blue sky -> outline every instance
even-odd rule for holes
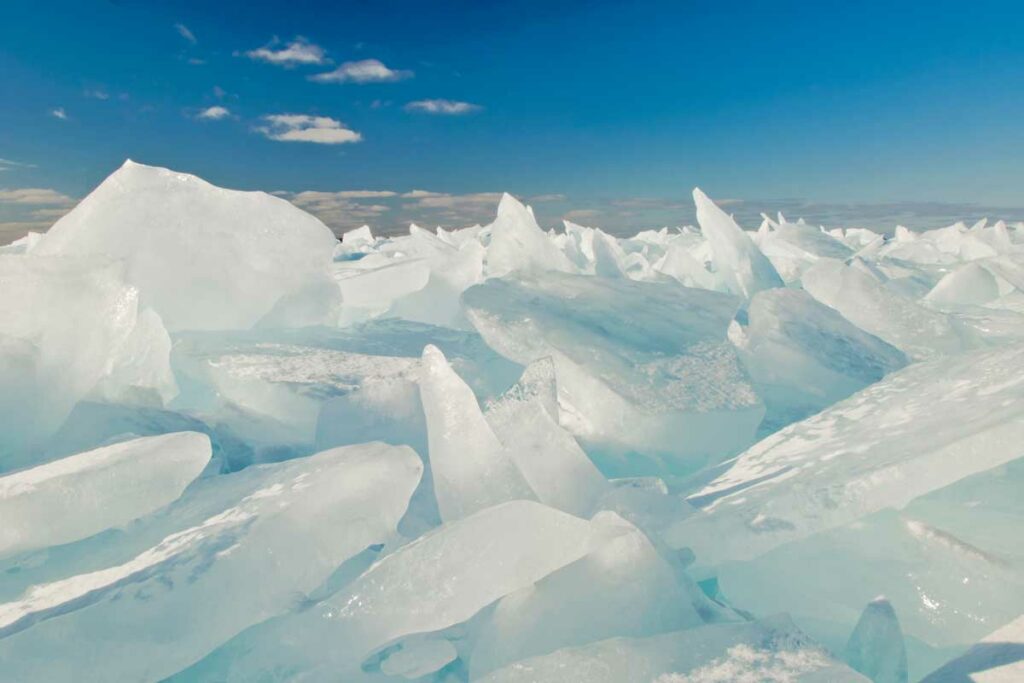
[[[340,229],[367,222],[392,230],[410,220],[459,225],[486,219],[494,210],[494,193],[507,191],[530,200],[549,226],[562,217],[621,230],[693,221],[689,190],[697,184],[749,222],[762,210],[785,209],[813,220],[878,225],[895,219],[923,227],[960,217],[1024,218],[1024,13],[1021,2],[437,2],[188,2],[4,0],[0,16],[0,232],[42,228],[128,158],[198,174],[221,186],[282,192]]]

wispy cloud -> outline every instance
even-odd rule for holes
[[[103,101],[110,99],[109,93],[105,90],[101,88],[96,88],[94,89],[88,89],[83,92],[84,96],[88,98],[95,99]]]
[[[16,189],[0,189],[0,204],[38,205],[36,206],[50,205],[67,206],[75,203],[74,199],[53,189],[45,188],[18,188]]]
[[[341,122],[330,117],[295,114],[275,114],[262,117],[267,124],[254,129],[269,139],[284,142],[300,142],[331,145],[360,142],[363,138],[359,133],[348,128]]]
[[[288,67],[296,65],[317,65],[329,63],[324,49],[301,36],[297,36],[290,42],[282,46],[280,40],[275,37],[268,45],[244,53],[248,58],[273,64]]]
[[[463,115],[475,112],[481,110],[482,106],[466,102],[443,99],[427,99],[410,102],[404,106],[407,111],[441,115]]]
[[[201,110],[196,114],[195,118],[206,121],[214,121],[231,117],[231,111],[225,107],[218,105],[214,105]]]
[[[196,37],[188,27],[181,23],[175,23],[174,27],[181,37],[193,44],[197,43]]]
[[[59,107],[51,110],[50,115],[60,120],[64,120],[65,121],[69,119],[69,117],[66,112],[64,108]]]
[[[0,172],[18,168],[35,168],[35,165],[15,161],[7,159],[0,158]]]
[[[412,71],[391,69],[377,59],[366,59],[358,61],[345,62],[332,71],[308,76],[309,80],[322,83],[354,83],[361,84],[375,82],[393,82],[410,78],[414,75]]]

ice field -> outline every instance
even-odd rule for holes
[[[221,189],[193,176],[128,161],[49,230],[0,247],[0,682],[110,681],[524,683],[1024,682],[1024,225],[958,223],[927,232],[824,229],[779,215],[745,230],[701,191],[694,190],[698,225],[619,237],[568,222],[556,231],[539,227],[530,208],[505,194],[490,225],[376,237],[368,226],[336,238],[318,219],[274,195]]]

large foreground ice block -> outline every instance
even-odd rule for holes
[[[683,520],[667,533],[670,544],[692,548],[702,564],[716,564],[724,560],[752,558],[779,545],[849,522],[886,507],[901,507],[918,496],[1024,455],[1024,348],[1018,346],[995,351],[964,354],[912,365],[834,406],[765,439],[737,458],[733,466],[690,499],[705,506],[703,513]]]
[[[479,679],[479,683],[622,683],[626,682],[679,683],[721,683],[737,681],[784,681],[788,683],[868,683],[867,679],[837,661],[782,617],[758,622],[712,625],[645,638],[614,638],[516,662]]]
[[[0,556],[71,542],[129,522],[175,500],[186,486],[203,470],[211,456],[210,441],[206,435],[193,432],[181,432],[167,435],[140,438],[78,454],[29,469],[0,477]]]
[[[91,393],[102,393],[122,399],[158,403],[173,397],[175,389],[167,354],[169,341],[157,315],[140,315],[138,290],[124,283],[122,266],[102,259],[25,256],[0,256],[0,471],[33,463],[25,449],[54,432],[78,401]]]
[[[783,426],[817,412],[879,380],[887,374],[906,365],[907,360],[902,352],[878,338],[859,329],[834,310],[818,302],[805,292],[789,289],[773,289],[757,293],[748,309],[749,326],[745,330],[746,343],[740,347],[740,356],[768,410],[761,433],[770,433]]]
[[[430,345],[424,348],[420,380],[420,394],[427,425],[430,464],[439,511],[443,520],[451,521],[498,503],[518,499],[534,499],[535,495],[521,472],[485,420],[472,390],[455,372],[437,347]]]
[[[392,535],[422,472],[422,465],[411,449],[376,443],[331,450],[303,459],[209,479],[164,511],[143,519],[120,534],[97,537],[52,553],[40,567],[30,564],[0,588],[0,657],[5,681],[158,681],[188,666],[244,628],[289,610],[307,593],[318,587],[342,562]]]
[[[370,655],[414,635],[440,631],[465,622],[496,600],[526,587],[604,545],[620,530],[592,523],[531,501],[512,501],[486,509],[454,522],[449,522],[384,557],[347,586],[306,611],[277,620],[270,629],[260,634],[259,647],[250,643],[233,651],[230,660],[218,664],[218,679],[233,683],[252,680],[264,671],[281,670],[310,681],[348,680],[350,671],[357,680],[360,666]]]
[[[701,608],[708,602],[694,583],[674,570],[642,532],[614,513],[603,512],[594,517],[592,524],[608,526],[611,540],[579,560],[562,568],[534,584],[502,598],[484,621],[472,654],[470,669],[472,679],[521,659],[549,653],[564,647],[581,645],[617,636],[642,637],[699,626],[703,623]]]
[[[949,317],[939,312],[930,310],[886,287],[862,269],[829,259],[822,259],[803,274],[801,281],[804,288],[817,300],[835,309],[855,325],[895,346],[914,359],[923,359],[946,353],[952,353],[966,348],[964,339],[954,326]]]
[[[873,683],[907,683],[908,677],[907,654],[899,621],[891,604],[882,596],[867,604],[845,648],[844,659],[851,667],[869,677]]]
[[[710,244],[717,275],[734,294],[748,299],[761,290],[784,286],[783,281],[771,263],[757,247],[749,235],[742,230],[731,217],[723,211],[699,189],[695,188],[693,192],[697,218],[703,233]]]
[[[127,161],[49,230],[33,252],[42,255],[101,255],[125,260],[127,281],[139,289],[142,302],[156,310],[169,330],[250,328],[271,311],[280,300],[329,281],[328,269],[337,240],[322,222],[280,198],[260,192],[239,192],[216,187],[195,176]]]
[[[752,443],[754,432],[763,415],[763,407],[742,370],[733,347],[726,340],[726,330],[740,302],[732,295],[684,287],[674,282],[644,282],[545,272],[515,279],[493,279],[465,291],[463,298],[468,317],[489,345],[504,356],[524,365],[549,356],[554,362],[558,388],[561,423],[576,436],[609,452],[636,453],[674,469],[691,469],[735,453]],[[638,473],[627,468],[638,465],[641,459],[625,461],[623,475]]]

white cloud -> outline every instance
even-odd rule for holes
[[[312,75],[307,78],[312,81],[324,83],[349,83],[392,82],[410,78],[414,75],[412,71],[391,69],[377,59],[367,59],[358,61],[345,62],[333,71]]]
[[[567,199],[566,195],[559,193],[549,193],[547,194],[543,194],[532,196],[528,198],[529,201],[535,203],[545,202],[564,201]]]
[[[87,89],[84,93],[85,97],[106,101],[110,98],[109,93],[102,89]]]
[[[226,107],[215,105],[201,110],[196,116],[197,119],[202,120],[220,120],[231,116],[231,112]]]
[[[299,64],[311,64],[316,65],[328,63],[325,50],[301,36],[297,36],[294,40],[282,47],[277,47],[281,43],[276,37],[266,46],[245,52],[245,56],[255,60],[283,66],[291,66]]]
[[[319,144],[335,144],[354,143],[362,140],[362,136],[357,132],[347,128],[343,123],[330,117],[295,114],[276,114],[262,117],[268,125],[255,128],[255,130],[271,140],[286,142],[303,142]]]
[[[502,192],[482,192],[457,195],[441,193],[422,193],[416,197],[416,205],[421,208],[442,209],[453,211],[478,209],[482,207],[496,208],[502,196]]]
[[[188,27],[181,23],[175,23],[174,27],[182,38],[193,44],[197,44],[197,40],[194,35]]]
[[[463,115],[478,111],[483,108],[478,105],[460,101],[455,101],[444,99],[427,99],[410,102],[404,108],[409,111],[443,115]]]
[[[447,196],[443,193],[433,192],[419,189],[415,189],[400,195],[404,198],[417,199],[427,197]]]
[[[54,117],[61,120],[68,120],[69,118],[67,114],[64,109],[59,107],[54,109],[49,112]]]
[[[75,203],[74,199],[53,189],[45,188],[19,188],[17,189],[0,189],[0,204],[45,205],[67,206]]]

